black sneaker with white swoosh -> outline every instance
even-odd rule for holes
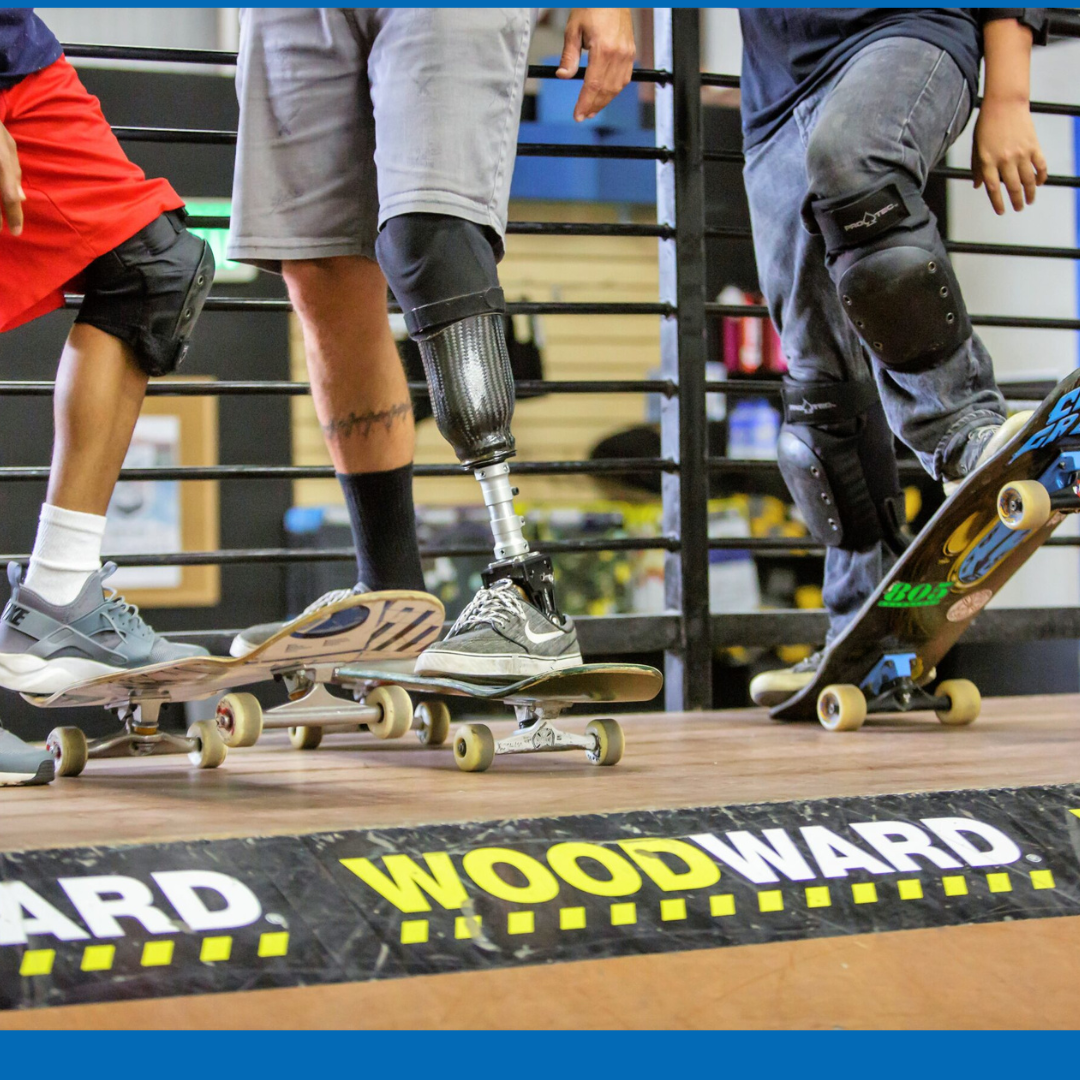
[[[458,677],[480,681],[508,681],[526,678],[581,665],[582,659],[573,622],[565,615],[554,621],[528,602],[519,588],[510,579],[502,579],[480,590],[462,612],[445,638],[428,648],[417,659],[415,670],[417,675]]]

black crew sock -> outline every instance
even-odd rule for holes
[[[416,527],[412,488],[412,464],[381,472],[336,475],[344,494],[357,553],[358,579],[371,590],[392,589],[424,589]]]

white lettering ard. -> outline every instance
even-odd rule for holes
[[[20,881],[0,882],[0,945],[26,945],[29,936],[50,935],[62,941],[82,940],[88,937],[86,932],[37,893],[28,885]]]
[[[815,875],[788,835],[781,829],[764,829],[763,833],[764,841],[745,831],[726,832],[727,843],[712,834],[699,834],[688,837],[718,860],[755,884],[773,883],[779,880],[774,868],[791,880],[797,881],[812,880]]]
[[[261,905],[254,893],[238,880],[222,873],[206,870],[178,870],[151,873],[151,875],[174,908],[182,921],[193,931],[205,931],[236,928],[249,925],[259,919],[262,913]],[[210,910],[197,890],[207,890],[218,894],[225,901],[225,906],[216,910]]]
[[[129,917],[139,921],[150,934],[174,933],[178,929],[172,920],[155,906],[153,894],[148,886],[133,878],[120,875],[100,875],[58,880],[95,938],[122,937],[125,933],[115,918]]]
[[[892,872],[892,867],[840,837],[830,829],[822,826],[805,826],[800,830],[812,856],[820,868],[822,876],[829,878],[845,877],[851,869],[864,870],[874,874],[887,874]]]
[[[933,832],[964,861],[973,867],[1011,864],[1019,860],[1022,854],[1017,845],[1005,834],[991,825],[967,818],[948,817],[923,819],[923,824]],[[979,838],[987,844],[988,848],[976,847],[965,834]]]
[[[896,821],[878,822],[854,823],[851,827],[899,872],[917,872],[924,869],[912,856],[919,856],[942,869],[957,869],[963,865],[946,852],[934,846],[932,838],[913,824]]]

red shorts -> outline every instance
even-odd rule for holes
[[[0,93],[0,120],[15,141],[22,172],[24,227],[20,237],[12,237],[5,224],[0,234],[0,333],[63,305],[64,286],[74,283],[90,262],[120,245],[164,212],[182,206],[182,201],[165,179],[147,180],[143,172],[128,160],[102,114],[98,100],[88,93],[64,57]]]

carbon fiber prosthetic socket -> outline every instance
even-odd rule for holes
[[[418,340],[437,425],[463,465],[473,470],[482,490],[495,541],[495,554],[498,559],[513,558],[530,550],[521,532],[521,520],[512,506],[516,491],[510,485],[506,460],[516,452],[510,428],[515,400],[513,376],[505,339],[502,314],[483,314],[462,319]]]

